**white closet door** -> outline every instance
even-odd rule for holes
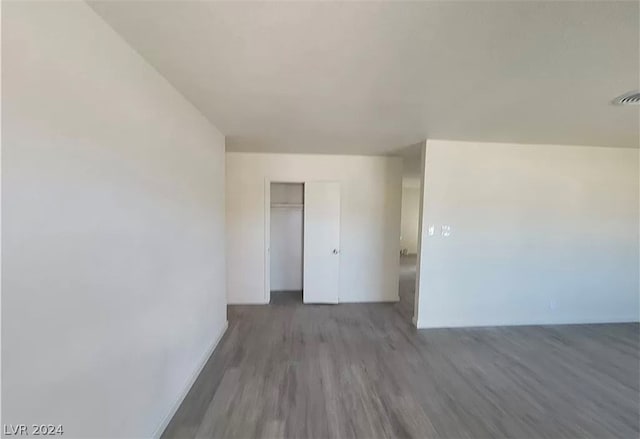
[[[304,260],[303,291],[304,303],[338,303],[340,247],[340,182],[305,182],[304,212]]]

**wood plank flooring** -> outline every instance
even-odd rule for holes
[[[431,438],[614,438],[639,438],[639,382],[639,325],[631,324],[489,328],[416,331],[410,322],[413,305],[413,274],[406,259],[401,278],[401,302],[394,304],[351,304],[310,306],[289,301],[263,306],[230,306],[228,331],[165,432],[162,438],[375,438],[398,437]]]

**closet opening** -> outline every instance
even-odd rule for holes
[[[270,249],[269,254],[270,264],[270,299],[268,303],[282,305],[303,303],[303,270],[304,222],[304,183],[285,183],[271,182],[270,187]]]

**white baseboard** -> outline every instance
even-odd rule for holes
[[[501,327],[534,326],[559,326],[582,325],[612,324],[623,323],[635,323],[639,322],[638,317],[616,317],[601,319],[585,319],[576,321],[575,319],[567,320],[545,320],[509,321],[481,322],[466,321],[462,322],[451,321],[447,322],[437,322],[430,321],[427,325],[417,322],[415,316],[411,319],[417,329],[449,329],[472,328]]]
[[[185,398],[206,364],[228,328],[228,321],[226,321],[220,333],[206,352],[201,359],[196,369],[187,382],[185,387],[178,396],[176,401],[170,410],[152,436],[152,438],[159,439],[179,408]]]
[[[268,305],[269,303],[269,301],[250,301],[248,302],[228,302],[227,305],[246,305],[250,306],[261,305]]]
[[[368,299],[362,300],[357,299],[355,300],[347,300],[345,301],[340,299],[338,300],[338,304],[362,304],[385,303],[389,303],[398,302],[400,299],[399,295],[397,296],[393,296],[391,297],[374,300],[366,300]]]

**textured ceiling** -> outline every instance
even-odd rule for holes
[[[426,138],[506,142],[639,147],[639,107],[617,107],[609,104],[615,96],[639,87],[639,7],[637,2],[417,2],[413,3],[291,2],[212,2],[113,1],[89,3],[98,13],[226,135],[228,150],[244,151],[388,154]]]

